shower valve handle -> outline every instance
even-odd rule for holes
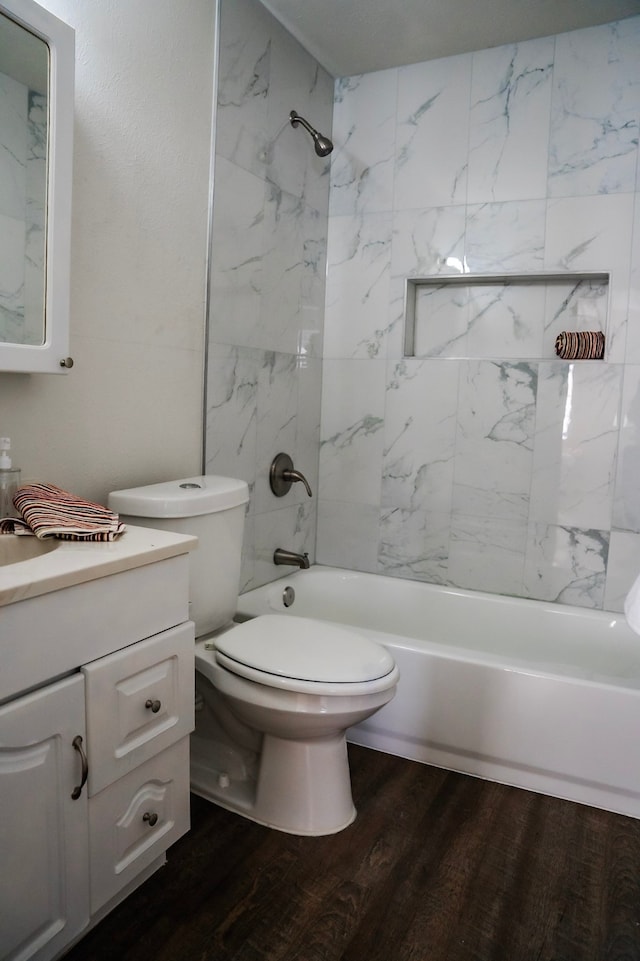
[[[280,497],[284,496],[290,489],[293,482],[302,482],[308,495],[311,498],[312,492],[309,483],[302,473],[294,469],[291,457],[288,454],[280,452],[274,459],[271,465],[269,477],[271,489],[275,496]]]
[[[309,497],[312,497],[312,492],[309,484],[303,474],[296,470],[285,470],[283,473],[283,479],[286,481],[296,482],[297,481],[302,482]]]

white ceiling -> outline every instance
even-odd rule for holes
[[[274,15],[333,76],[350,76],[558,33],[604,23],[640,13],[640,0],[261,0]]]

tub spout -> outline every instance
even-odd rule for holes
[[[310,566],[308,553],[300,554],[280,548],[276,548],[273,557],[273,563],[276,565],[288,565],[297,566],[302,569],[308,569]]]

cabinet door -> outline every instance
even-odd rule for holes
[[[154,757],[89,800],[91,848],[91,911],[95,914],[130,883],[172,844],[189,829],[189,738],[185,737],[182,741]]]
[[[190,621],[82,667],[86,680],[88,751],[90,761],[89,794],[93,796],[162,750],[176,743],[192,731],[194,726],[194,690],[195,668],[194,626]]]
[[[0,958],[4,961],[47,961],[59,953],[89,922],[88,879],[88,819],[86,786],[75,801],[71,794],[81,782],[82,770],[81,756],[72,744],[78,734],[84,739],[84,678],[78,674],[0,707],[0,848],[2,863],[0,874]]]

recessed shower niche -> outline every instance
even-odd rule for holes
[[[532,274],[458,275],[408,278],[406,282],[404,356],[452,359],[516,359],[537,360],[554,358],[556,337],[564,331],[598,331],[606,334],[610,283],[609,272],[549,273]]]

